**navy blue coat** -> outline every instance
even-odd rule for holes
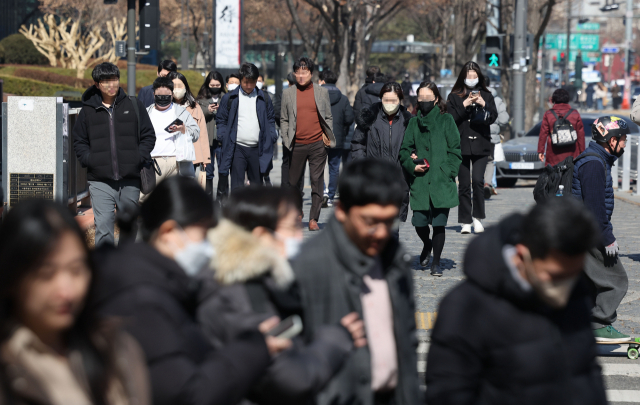
[[[222,151],[221,162],[219,168],[219,173],[224,175],[229,173],[235,150],[237,136],[238,116],[238,110],[239,102],[238,97],[241,86],[223,96],[218,109],[216,120],[218,141],[222,142]],[[265,174],[273,156],[273,149],[274,145],[277,140],[277,134],[275,130],[275,124],[273,107],[270,99],[266,99],[262,90],[256,89],[258,96],[256,103],[257,114],[260,127],[259,141],[258,145],[259,151],[259,156],[260,172]]]
[[[584,201],[585,206],[591,210],[600,226],[602,233],[602,242],[604,246],[608,246],[616,240],[613,234],[613,228],[611,222],[611,218],[614,208],[614,196],[613,183],[611,173],[612,165],[618,158],[609,153],[600,145],[592,140],[584,153],[593,153],[601,157],[591,156],[587,156],[577,161],[574,167],[574,174],[572,184],[572,195],[580,200]],[[603,160],[606,165],[603,167]]]
[[[144,87],[140,90],[138,95],[138,99],[142,101],[143,105],[147,108],[151,105],[155,103],[153,87],[153,85],[149,85]]]

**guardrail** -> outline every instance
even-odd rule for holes
[[[63,169],[66,176],[65,180],[68,199],[67,203],[72,212],[77,213],[78,201],[82,201],[82,205],[90,205],[89,187],[87,177],[87,168],[83,168],[81,164],[77,159],[74,149],[72,131],[81,108],[69,108],[68,113],[66,125],[67,125],[67,138],[65,143],[63,163]]]
[[[612,175],[614,188],[618,188],[622,191],[627,192],[631,190],[631,180],[635,180],[636,184],[635,194],[640,196],[640,187],[638,187],[638,168],[640,168],[640,136],[634,135],[632,136],[628,136],[626,148],[622,158],[617,160],[614,168],[618,170],[612,170]],[[621,175],[621,181],[617,180]]]

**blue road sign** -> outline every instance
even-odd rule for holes
[[[603,53],[614,54],[619,52],[619,48],[617,47],[603,47],[602,52]]]

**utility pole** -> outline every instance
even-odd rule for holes
[[[564,80],[568,86],[570,82],[569,73],[570,49],[571,24],[571,0],[567,0],[567,28],[566,49],[566,53],[564,69]]]
[[[136,0],[128,0],[127,3],[127,78],[128,83],[127,86],[127,94],[131,96],[136,95],[136,32],[135,28],[136,22]]]
[[[526,46],[527,24],[527,0],[516,0],[515,35],[514,46],[513,77],[513,90],[512,94],[513,106],[513,125],[517,137],[524,136],[525,128],[524,129],[525,113],[525,93],[526,87],[525,77],[527,69],[526,62]]]
[[[630,75],[631,59],[630,61],[631,53],[631,49],[633,37],[632,29],[633,19],[633,0],[627,0],[626,5],[626,13],[625,40],[626,44],[625,55],[625,84],[623,96],[623,101],[621,107],[624,109],[630,109]]]
[[[540,82],[539,103],[539,121],[541,121],[545,111],[546,93],[546,59],[547,55],[546,44],[546,35],[547,34],[543,33],[542,38],[542,44],[540,50],[541,78]]]
[[[188,34],[185,28],[185,1],[189,0],[181,0],[181,70],[188,70],[189,66],[189,54],[187,38],[188,38]]]

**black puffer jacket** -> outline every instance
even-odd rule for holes
[[[465,108],[463,103],[469,95],[469,91],[462,97],[452,92],[448,95],[447,106],[448,112],[452,115],[459,129],[461,141],[461,151],[463,156],[467,155],[487,156],[491,154],[492,149],[490,125],[496,121],[498,114],[494,99],[490,92],[480,89],[480,93],[485,103],[484,109],[470,106]],[[483,119],[472,122],[475,117],[483,117]]]
[[[390,125],[388,118],[384,112],[382,106],[382,102],[374,103],[370,108],[364,108],[356,118],[357,126],[351,144],[351,159],[358,159],[367,157],[380,158],[396,163],[400,168],[399,157],[399,153],[404,137],[405,130],[412,116],[405,107],[401,105],[393,120],[393,125]]]
[[[235,404],[245,395],[263,373],[270,361],[264,338],[258,331],[248,331],[240,335],[223,350],[216,350],[210,345],[196,321],[196,312],[200,283],[189,277],[176,262],[162,255],[151,246],[141,243],[130,243],[116,249],[105,249],[96,253],[96,289],[90,303],[100,315],[122,318],[128,331],[138,342],[144,351],[151,380],[153,404],[157,405],[190,404],[196,405]]]
[[[302,307],[294,282],[294,274],[287,260],[279,256],[277,252],[265,247],[249,232],[227,220],[222,220],[218,226],[209,233],[209,238],[217,253],[212,262],[216,271],[204,271],[201,275],[207,286],[202,290],[198,312],[198,320],[205,334],[216,347],[223,351],[239,335],[248,330],[255,330],[260,323],[272,316],[278,316],[282,319],[294,314],[302,314]],[[343,326],[336,324],[319,327],[310,343],[305,343],[300,337],[293,339],[293,347],[277,356],[259,381],[246,396],[249,401],[263,405],[295,405],[309,403],[339,369],[343,362],[348,358],[353,346],[351,337]]]
[[[372,105],[381,101],[380,92],[385,83],[371,83],[366,85],[359,90],[356,96],[353,108],[356,116],[362,113],[364,108],[370,108]]]
[[[102,103],[102,98],[99,90],[93,85],[82,95],[83,107],[73,128],[74,146],[77,158],[83,166],[88,168],[88,180],[106,180],[139,179],[142,164],[151,160],[150,154],[154,147],[156,138],[154,129],[146,109],[141,101],[137,100],[140,119],[139,124],[132,102],[120,87],[111,113]],[[140,125],[140,140],[138,136],[138,125]]]
[[[354,112],[347,97],[341,93],[339,89],[332,84],[326,84],[322,86],[328,90],[330,100],[333,119],[333,132],[336,139],[336,148],[342,148],[349,131],[349,128],[354,121]]]
[[[464,269],[467,279],[445,296],[440,306],[436,323],[431,338],[426,375],[428,405],[468,405],[475,404],[510,405],[569,405],[605,405],[606,401],[601,369],[596,360],[596,345],[590,323],[590,306],[585,283],[582,279],[575,287],[567,306],[560,310],[554,310],[542,303],[534,292],[526,292],[515,280],[505,262],[503,251],[504,245],[515,245],[519,239],[517,232],[524,216],[517,214],[509,217],[471,242],[465,254]]]

